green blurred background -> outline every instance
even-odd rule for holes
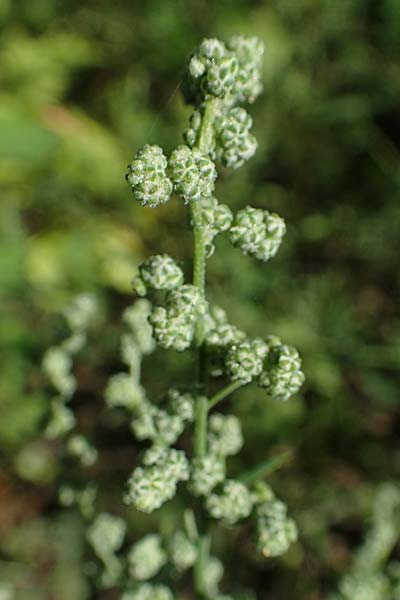
[[[301,540],[283,559],[269,562],[255,555],[244,532],[227,543],[223,537],[217,542],[227,568],[247,586],[257,590],[259,598],[274,600],[319,600],[328,596],[347,569],[365,534],[374,495],[382,482],[396,480],[400,464],[399,431],[400,316],[398,312],[400,229],[399,189],[400,179],[400,6],[397,0],[222,0],[218,1],[124,0],[0,0],[0,298],[3,317],[0,322],[1,373],[0,384],[0,583],[16,588],[16,600],[117,598],[112,592],[89,594],[83,566],[84,529],[78,513],[58,508],[57,487],[62,477],[59,445],[45,441],[42,432],[50,401],[39,365],[44,351],[63,335],[59,310],[76,292],[94,291],[102,306],[102,317],[75,372],[81,389],[73,404],[80,428],[100,447],[100,463],[90,475],[102,484],[101,506],[118,512],[121,487],[139,452],[124,423],[110,419],[103,409],[102,393],[108,375],[119,368],[118,349],[121,310],[132,301],[130,283],[138,263],[147,255],[165,250],[181,260],[191,256],[191,241],[184,209],[177,200],[154,212],[135,206],[124,180],[125,166],[143,143],[159,143],[168,151],[179,143],[191,109],[183,104],[179,91],[184,59],[202,37],[256,34],[265,41],[265,93],[252,109],[259,146],[257,156],[238,172],[222,171],[215,195],[235,209],[248,204],[275,210],[286,219],[288,233],[277,257],[265,266],[241,255],[221,238],[209,263],[209,296],[226,308],[231,319],[252,334],[275,333],[298,348],[303,357],[307,382],[301,394],[287,403],[272,403],[253,387],[240,394],[229,408],[242,418],[247,442],[242,457],[232,467],[233,472],[288,447],[294,458],[269,479],[298,522]],[[188,374],[188,365],[169,353],[157,356],[144,374],[149,389],[160,390]],[[156,527],[156,518],[142,518],[131,516],[134,532]]]

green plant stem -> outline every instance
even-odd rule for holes
[[[196,384],[200,393],[196,404],[194,430],[194,455],[197,459],[206,453],[207,441],[208,401],[204,395],[206,380],[206,356],[203,344],[204,338],[204,322],[199,318],[195,331],[195,344],[197,349],[196,368]],[[206,248],[204,230],[202,219],[202,209],[200,204],[192,201],[190,205],[194,244],[193,269],[193,285],[197,287],[203,297],[205,297],[206,275]],[[198,554],[194,569],[194,585],[197,599],[207,598],[205,582],[206,567],[208,560],[210,541],[209,536],[203,527],[201,513],[198,518],[199,537],[198,542]],[[210,153],[213,136],[213,122],[216,114],[217,106],[216,101],[208,101],[206,106],[196,145],[199,150],[206,154]]]
[[[266,459],[254,467],[246,471],[239,476],[238,480],[247,485],[249,485],[255,481],[260,480],[281,467],[291,460],[293,454],[291,450],[286,450],[286,451]]]
[[[238,389],[244,385],[240,382],[236,381],[229,384],[225,387],[212,396],[208,403],[208,411],[212,408],[218,403],[224,399]]]

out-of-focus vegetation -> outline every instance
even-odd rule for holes
[[[238,469],[287,447],[293,459],[271,476],[271,482],[288,503],[299,524],[300,542],[278,562],[253,557],[246,537],[232,548],[219,541],[224,563],[264,600],[319,600],[338,590],[365,536],[374,499],[383,482],[396,483],[400,463],[399,422],[400,317],[398,312],[400,229],[399,188],[400,6],[397,0],[263,0],[182,1],[72,0],[0,0],[0,294],[3,317],[0,322],[1,373],[0,390],[0,590],[16,590],[16,600],[82,600],[87,597],[85,531],[76,512],[58,507],[57,488],[65,473],[60,469],[61,447],[42,438],[50,401],[39,365],[45,349],[59,339],[63,329],[56,312],[77,292],[95,291],[102,306],[103,318],[92,333],[76,373],[81,391],[74,402],[79,428],[99,446],[100,462],[92,476],[102,483],[101,505],[118,511],[122,485],[138,451],[130,435],[104,410],[102,395],[106,378],[117,366],[121,311],[132,299],[130,284],[136,265],[148,254],[167,251],[183,260],[192,252],[183,209],[177,201],[155,211],[135,207],[123,178],[126,165],[141,144],[148,142],[173,148],[189,114],[178,93],[183,58],[203,36],[226,36],[236,32],[258,34],[266,43],[265,94],[253,109],[260,148],[255,158],[237,174],[226,171],[219,198],[235,209],[247,203],[279,212],[285,218],[289,231],[278,257],[265,267],[234,252],[223,239],[209,265],[211,296],[227,309],[230,318],[252,333],[274,332],[301,350],[307,381],[302,394],[285,404],[268,402],[254,389],[242,392],[231,409],[242,418],[248,442]],[[186,368],[173,353],[160,356],[145,373],[149,385],[160,391]],[[399,581],[395,539],[376,569]],[[158,524],[155,517],[141,517],[131,514],[132,527],[142,531]],[[398,598],[394,591],[375,598]]]

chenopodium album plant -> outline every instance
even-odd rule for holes
[[[221,561],[213,556],[209,525],[218,522],[228,528],[249,524],[255,533],[257,548],[267,559],[285,553],[297,536],[296,524],[288,516],[286,506],[262,480],[262,464],[234,479],[227,476],[227,459],[241,450],[243,439],[240,422],[236,416],[217,411],[215,407],[244,386],[254,383],[276,401],[286,401],[298,391],[304,380],[299,353],[275,336],[251,338],[230,322],[224,309],[210,304],[206,296],[206,264],[214,249],[214,237],[225,232],[236,249],[265,263],[277,253],[286,229],[283,218],[267,210],[246,206],[235,215],[214,196],[218,163],[237,169],[253,156],[258,144],[251,132],[252,118],[243,106],[253,103],[262,91],[263,44],[255,37],[234,36],[226,44],[216,39],[205,39],[189,58],[183,86],[186,101],[195,106],[183,141],[168,157],[158,145],[146,145],[139,150],[129,166],[126,178],[135,199],[142,207],[152,208],[167,203],[174,193],[188,207],[194,244],[192,281],[185,281],[183,270],[173,258],[165,254],[154,255],[140,265],[133,289],[139,297],[125,312],[124,319],[128,328],[121,345],[122,358],[128,369],[111,377],[104,394],[108,408],[125,411],[136,439],[148,443],[141,462],[132,472],[123,497],[126,504],[144,513],[153,513],[186,487],[181,501],[186,503],[180,525],[167,541],[157,533],[151,533],[126,550],[126,524],[121,517],[107,513],[95,514],[93,485],[81,491],[65,486],[59,491],[63,504],[78,503],[89,521],[88,540],[102,565],[98,575],[101,586],[120,586],[123,600],[169,600],[180,595],[171,586],[179,586],[179,576],[190,570],[193,575],[193,590],[197,598],[228,600],[236,597],[222,594],[218,588],[224,574]],[[95,452],[82,436],[73,433],[74,419],[66,404],[75,386],[70,374],[71,348],[51,349],[45,360],[46,370],[59,392],[48,429],[48,435],[68,435],[67,449],[86,463],[96,459]],[[194,353],[196,369],[191,385],[176,385],[167,391],[163,401],[153,403],[140,383],[141,360],[157,348]],[[190,447],[179,442],[184,430],[192,432]],[[218,390],[210,396],[211,385]]]

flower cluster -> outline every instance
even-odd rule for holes
[[[142,540],[133,545],[128,554],[129,573],[132,578],[140,581],[144,581],[151,578],[158,573],[161,568],[167,561],[167,555],[163,549],[160,536],[156,534],[150,534],[145,536]]]
[[[168,500],[170,500],[175,495],[178,482],[187,480],[189,477],[189,463],[183,451],[163,448],[158,452],[152,452],[151,456],[145,456],[144,461],[145,467],[136,467],[127,483],[127,492],[125,496],[125,503],[132,504],[139,510],[146,513],[150,513],[159,508]]]
[[[225,415],[218,413],[214,413],[210,416],[209,423],[208,445],[211,453],[223,457],[237,454],[243,445],[243,436],[240,422],[238,418],[233,415]]]
[[[201,200],[200,204],[201,208],[200,219],[203,235],[208,257],[212,255],[214,251],[213,240],[218,234],[229,230],[233,220],[233,216],[228,206],[223,204],[219,203],[215,197],[210,196]]]
[[[226,358],[226,366],[230,376],[233,381],[237,381],[244,385],[248,383],[255,377],[261,374],[263,367],[263,361],[268,352],[268,345],[258,337],[253,340],[246,340],[232,346],[228,352]]]
[[[266,362],[265,369],[259,378],[258,382],[261,387],[265,388],[268,394],[275,399],[280,400],[286,400],[299,390],[304,381],[304,375],[301,369],[301,359],[296,349],[292,347],[281,344],[276,344],[271,347]]]
[[[172,183],[166,174],[167,166],[167,159],[164,154],[162,148],[156,145],[146,145],[139,150],[131,163],[128,167],[128,172],[126,176],[127,181],[131,185],[134,198],[143,206],[156,207],[168,201],[172,192]]]
[[[243,341],[246,337],[246,334],[235,326],[229,323],[225,311],[221,308],[213,305],[206,316],[205,323],[205,344],[211,348],[227,348],[238,343]]]
[[[146,261],[139,266],[139,275],[134,281],[134,288],[137,293],[142,296],[146,295],[148,290],[157,290],[168,291],[180,287],[183,283],[183,272],[172,258],[165,254],[152,256]]]
[[[226,480],[223,484],[222,493],[218,494],[214,493],[209,496],[206,501],[206,505],[209,512],[215,519],[221,519],[229,525],[233,525],[238,521],[249,516],[252,511],[253,506],[252,495],[245,485],[238,481],[230,480]]]
[[[170,556],[172,563],[178,572],[183,572],[193,566],[196,560],[198,554],[196,545],[187,535],[184,531],[178,530],[173,536],[170,545]]]
[[[255,154],[257,147],[257,142],[254,136],[250,132],[253,122],[249,113],[241,107],[233,107],[216,119],[215,124],[216,139],[215,146],[215,157],[223,163],[227,167],[236,169],[240,167]]]
[[[167,294],[164,306],[155,306],[149,318],[149,322],[153,327],[153,334],[159,346],[165,349],[173,349],[178,351],[182,351],[188,348],[192,343],[195,331],[196,324],[199,318],[205,314],[207,305],[198,288],[190,284],[183,284],[185,285],[171,291]]]
[[[210,453],[192,460],[191,467],[190,489],[195,496],[207,496],[218,483],[222,482],[225,478],[225,465],[223,460],[215,455]]]
[[[87,538],[95,553],[103,563],[105,569],[102,575],[102,583],[106,586],[110,586],[115,584],[122,572],[122,564],[116,554],[121,547],[126,533],[126,524],[124,520],[119,517],[106,513],[100,513],[93,522],[87,531]]]
[[[208,198],[212,193],[214,189],[214,184],[217,174],[214,162],[196,148],[192,149],[185,145],[179,145],[171,154],[168,164],[168,172],[173,185],[174,192],[182,198],[186,204],[190,201],[199,201],[203,198]]]
[[[141,385],[137,383],[131,374],[122,372],[113,376],[109,379],[107,387],[105,391],[105,400],[109,408],[122,407],[132,411],[142,406],[145,401],[145,392]]]
[[[291,519],[287,517],[287,508],[284,503],[276,499],[272,499],[257,506],[257,529],[258,547],[265,557],[276,557],[286,552],[289,547],[297,538],[297,528],[295,522]]]
[[[233,36],[226,44],[216,39],[205,39],[193,53],[190,58],[184,83],[183,90],[187,102],[200,105],[202,101],[211,98],[221,98],[228,104],[247,102],[253,102],[262,91],[261,72],[264,49],[261,41],[257,37]]]
[[[286,230],[285,221],[276,214],[262,209],[258,209],[248,206],[238,212],[235,217],[234,223],[229,232],[230,239],[234,246],[239,247],[243,253],[251,255],[260,260],[266,261],[274,257],[278,250]]]

